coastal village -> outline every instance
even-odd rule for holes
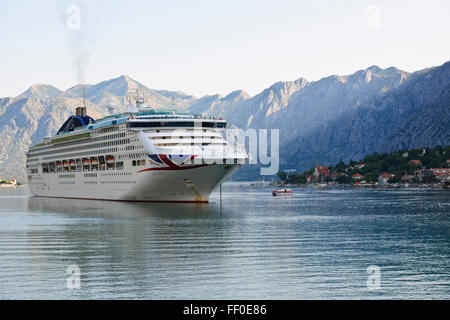
[[[1,179],[0,182],[0,187],[11,187],[22,186],[23,184],[24,183],[18,182],[14,179],[6,180],[8,179]]]
[[[317,161],[313,169],[307,170],[301,174],[292,173],[293,170],[281,171],[277,174],[282,183],[293,184],[310,184],[323,186],[332,185],[351,185],[357,187],[420,187],[449,188],[450,184],[450,147],[437,147],[433,149],[424,148],[405,151],[401,151],[391,154],[380,154],[374,153],[357,162],[353,161],[349,161],[349,163],[340,162],[335,166],[327,166],[319,165]]]
[[[445,147],[436,147],[432,149],[427,148],[415,149],[407,151],[400,151],[390,154],[380,154],[374,153],[357,162],[351,160],[347,163],[341,162],[334,166],[319,165],[317,161],[314,167],[301,173],[296,173],[296,169],[282,170],[277,173],[281,184],[299,184],[324,186],[343,185],[350,185],[356,187],[426,187],[450,189],[450,146]],[[14,179],[0,179],[0,187],[10,187],[23,186],[23,183],[17,181]]]

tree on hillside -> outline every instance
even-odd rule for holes
[[[341,184],[348,184],[352,182],[352,180],[351,176],[342,175],[338,177],[337,177],[336,181]]]
[[[375,172],[369,172],[364,175],[366,181],[371,183],[379,181],[378,180],[379,174]]]
[[[439,182],[439,180],[436,176],[432,175],[427,175],[423,177],[423,181],[426,183],[434,183]]]
[[[279,171],[277,174],[277,176],[281,179],[279,180],[285,181],[287,177],[287,173],[283,171]]]
[[[335,167],[331,167],[330,170],[337,172],[343,172],[347,166],[341,159],[340,161]]]

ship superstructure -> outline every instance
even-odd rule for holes
[[[61,126],[56,135],[45,139],[30,148],[27,154],[28,183],[33,194],[40,196],[90,199],[138,201],[207,202],[210,194],[216,186],[227,180],[245,161],[247,154],[224,139],[223,132],[227,125],[226,121],[222,119],[208,118],[186,113],[165,110],[159,111],[148,107],[144,95],[136,94],[133,104],[124,112],[96,120],[87,115],[85,106],[77,108],[76,114],[72,116]]]

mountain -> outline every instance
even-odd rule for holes
[[[230,123],[242,128],[271,128],[280,130],[280,160],[281,168],[296,168],[301,171],[311,167],[317,161],[324,164],[332,164],[344,160],[357,160],[372,152],[389,152],[397,150],[450,144],[449,110],[450,62],[441,66],[410,73],[392,67],[385,69],[375,66],[344,76],[333,75],[314,82],[309,82],[301,78],[292,82],[278,82],[255,96],[238,102],[218,104],[216,99],[208,106],[202,105],[203,115],[213,114],[228,119]],[[246,168],[240,173],[250,179],[258,178],[256,168]]]
[[[81,97],[85,96],[88,100],[97,105],[104,106],[115,107],[117,111],[122,111],[126,108],[126,103],[127,94],[134,93],[138,90],[143,93],[148,97],[148,104],[157,109],[171,109],[175,103],[175,108],[183,110],[196,99],[194,96],[187,95],[182,92],[176,92],[172,91],[151,89],[125,75],[120,76],[120,77],[105,81],[103,81],[95,85],[78,85],[67,90],[68,94],[73,97]],[[174,99],[172,102],[172,96]]]
[[[204,115],[209,116],[221,116],[228,119],[232,114],[235,119],[234,111],[235,112],[237,108],[241,110],[239,111],[243,111],[241,106],[244,105],[245,107],[245,102],[251,97],[247,93],[241,90],[236,90],[224,97],[221,97],[213,102],[207,111],[203,112]],[[240,124],[236,119],[229,121],[235,125],[239,126]]]
[[[72,98],[30,97],[28,98],[6,98],[0,99],[0,135],[2,138],[2,143],[0,143],[0,168],[1,176],[9,178],[16,177],[23,181],[25,176],[25,154],[28,150],[28,146],[41,140],[45,137],[54,134],[68,117],[72,114],[76,107],[83,104],[82,98]],[[107,114],[106,112],[90,102],[86,102],[90,114],[94,117],[101,117]]]
[[[63,93],[62,91],[55,87],[51,85],[45,84],[37,84],[32,86],[24,92],[15,98],[19,99],[33,97],[42,97],[42,98],[46,97],[53,98],[57,97]]]
[[[390,152],[404,148],[412,149],[413,147],[439,145],[448,145],[450,140],[450,86],[448,86],[439,93],[437,97],[430,102],[425,106],[412,114],[408,118],[400,127],[398,131],[383,143],[380,149]]]
[[[224,101],[217,107],[217,100],[208,107],[204,107],[206,115],[213,114],[222,116],[237,126],[245,128],[280,128],[294,130],[302,134],[309,132],[318,126],[322,126],[339,115],[391,90],[396,90],[408,76],[408,73],[392,68],[384,70],[372,65],[369,69],[359,71],[349,76],[330,76],[314,82],[309,82],[302,78],[295,81],[281,82],[276,83],[251,99],[244,99],[238,102],[227,103]],[[298,135],[294,134],[293,139]],[[239,109],[239,114],[235,113]]]
[[[214,95],[209,95],[199,98],[199,99],[189,106],[189,111],[195,114],[201,114],[203,113],[210,108],[214,103],[222,98],[222,96],[218,94]]]
[[[310,82],[302,78],[293,81],[277,82],[253,97],[241,90],[234,91],[224,97],[217,94],[199,98],[177,91],[151,89],[125,75],[95,84],[81,84],[64,91],[49,85],[34,85],[17,97],[0,98],[0,128],[3,141],[0,145],[0,175],[7,177],[15,176],[24,180],[25,153],[29,145],[38,142],[44,137],[55,133],[66,117],[73,113],[76,106],[83,105],[83,97],[87,98],[88,114],[97,117],[124,110],[127,94],[138,89],[148,96],[150,107],[172,109],[174,101],[176,109],[211,116],[227,118],[230,127],[280,129],[280,169],[295,168],[302,171],[313,166],[315,161],[325,164],[332,164],[340,161],[357,160],[372,152],[389,152],[399,150],[450,144],[450,61],[440,66],[409,73],[393,67],[384,69],[375,65],[346,76],[333,75],[316,81]],[[258,167],[246,165],[239,173],[240,177],[251,179],[260,178]]]
[[[263,91],[259,94],[253,97],[241,90],[235,91],[224,97],[219,97],[211,102],[210,106],[203,105],[203,114],[207,116],[219,116],[228,120],[231,124],[240,128],[246,128],[253,127],[260,128],[264,127],[267,128],[266,124],[272,121],[265,119],[285,107],[292,95],[306,85],[307,81],[303,79],[286,82],[278,82]],[[190,106],[188,110],[192,110]]]
[[[323,127],[318,127],[307,133],[296,137],[295,143],[285,143],[286,156],[281,163],[287,166],[294,166],[300,169],[310,167],[316,160],[323,163],[331,164],[339,161],[358,160],[366,155],[375,151],[380,153],[422,147],[431,147],[450,144],[450,124],[449,120],[450,104],[450,62],[442,66],[410,74],[395,90],[390,90],[366,100],[356,108],[350,108],[338,114]]]

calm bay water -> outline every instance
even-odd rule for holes
[[[301,299],[450,299],[450,192],[426,190],[360,190],[341,188],[322,190],[304,187],[294,188],[292,197],[271,197],[272,187],[235,183],[223,185],[223,207],[221,213],[218,193],[212,194],[210,205],[134,203],[29,197],[25,188],[0,188],[0,298],[9,299]],[[381,271],[380,289],[369,290],[367,286],[367,266],[377,265]],[[77,265],[81,271],[81,289],[67,289],[68,265]]]

